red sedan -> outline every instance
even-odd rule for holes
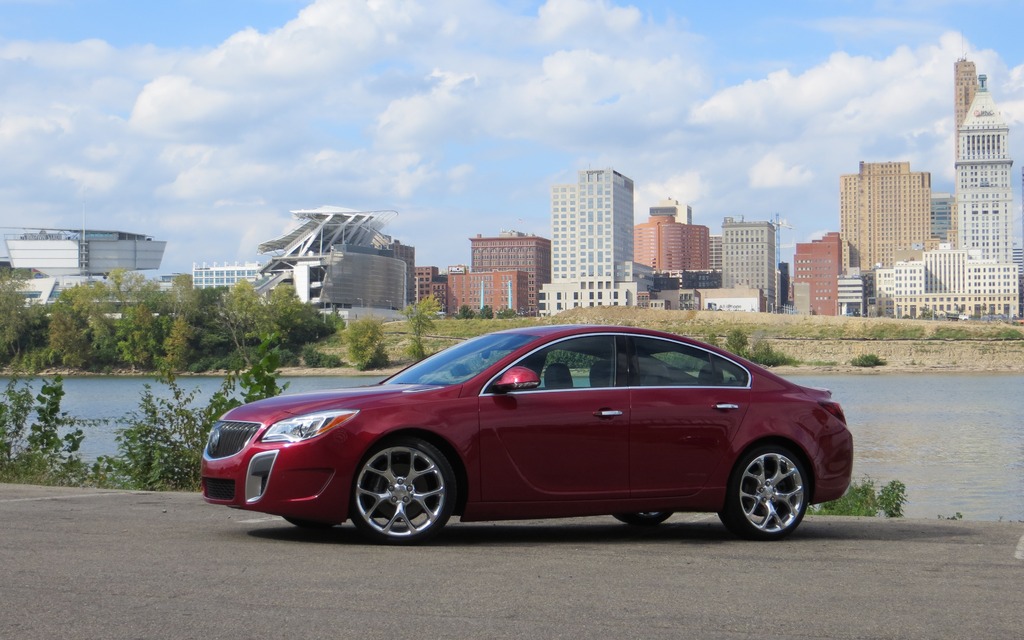
[[[786,537],[799,525],[809,504],[836,499],[845,492],[851,479],[853,446],[842,409],[828,391],[799,386],[724,350],[672,334],[630,327],[578,326],[537,326],[487,334],[446,349],[373,386],[275,397],[241,406],[226,413],[212,428],[202,464],[203,492],[206,502],[278,515],[299,527],[330,527],[349,519],[371,540],[387,543],[419,543],[437,534],[453,514],[465,521],[582,516],[608,514],[632,525],[656,525],[677,511],[715,511],[729,530],[745,538],[769,540]]]

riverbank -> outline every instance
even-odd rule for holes
[[[737,329],[747,334],[749,342],[766,341],[774,350],[798,361],[798,365],[774,368],[780,374],[853,373],[871,375],[891,373],[1024,373],[1024,330],[1017,325],[971,321],[961,322],[760,314],[729,312],[649,310],[626,307],[595,307],[568,311],[551,318],[523,318],[480,320],[438,319],[423,343],[429,354],[476,335],[513,327],[553,324],[588,324],[642,326],[724,344],[729,333]],[[406,321],[385,323],[385,348],[393,365],[383,369],[362,371],[350,366],[331,368],[285,367],[279,370],[284,376],[389,376],[411,362],[405,354],[410,340]],[[347,355],[341,336],[333,336],[316,348],[346,360]],[[869,368],[851,366],[852,359],[872,354],[887,362],[884,366]],[[94,373],[55,368],[35,374],[45,376],[98,375]],[[103,374],[153,376],[153,372],[116,371]],[[225,371],[202,374],[222,377]]]

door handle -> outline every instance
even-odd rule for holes
[[[615,417],[623,415],[623,412],[618,410],[604,409],[596,410],[593,415],[600,418],[608,418]]]
[[[732,403],[720,403],[715,405],[715,409],[723,411],[735,410],[739,409],[739,405]]]

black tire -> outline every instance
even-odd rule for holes
[[[458,487],[451,465],[443,453],[427,441],[412,437],[403,437],[387,441],[373,448],[357,469],[352,489],[350,517],[360,533],[373,542],[389,544],[415,544],[424,542],[439,533],[450,517],[456,503]]]
[[[652,512],[641,512],[614,514],[613,517],[621,522],[634,526],[647,527],[651,527],[659,525],[672,516],[672,512],[666,511],[654,511]]]
[[[288,517],[283,517],[287,522],[299,528],[311,530],[324,530],[329,529],[335,526],[335,524],[331,523],[310,520]]]
[[[810,478],[800,457],[784,446],[778,445],[765,445],[752,450],[738,460],[730,476],[724,508],[718,515],[725,526],[736,535],[749,540],[779,540],[791,534],[801,522],[806,512],[810,495]]]

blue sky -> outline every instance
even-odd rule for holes
[[[1024,3],[998,0],[816,1],[733,3],[588,0],[423,0],[220,0],[214,1],[0,0],[0,226],[79,227],[84,213],[88,226],[146,233],[169,242],[161,273],[189,271],[193,263],[257,260],[256,245],[290,228],[290,210],[326,205],[399,211],[386,232],[417,248],[417,263],[444,266],[469,262],[469,237],[511,228],[549,236],[548,189],[586,167],[613,167],[636,181],[636,223],[661,198],[672,197],[693,206],[694,221],[718,232],[725,215],[765,221],[778,213],[794,228],[782,231],[787,246],[839,229],[838,176],[856,172],[860,161],[909,160],[912,170],[931,172],[934,191],[953,190],[952,63],[964,54],[989,76],[992,94],[1010,127],[1013,158],[1024,164]]]

